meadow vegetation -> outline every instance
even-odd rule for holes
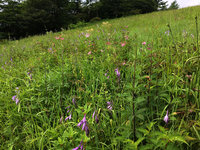
[[[200,52],[199,48],[200,6],[181,9],[158,12],[142,15],[131,16],[112,20],[106,20],[83,27],[56,33],[49,32],[45,35],[31,37],[14,41],[5,41],[0,44],[0,149],[19,150],[17,149],[35,150],[39,149],[60,150],[64,149],[107,150],[137,149],[142,150],[158,150],[162,149],[171,150],[197,150],[200,146]]]

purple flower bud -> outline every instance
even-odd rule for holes
[[[63,116],[61,116],[60,120],[60,124],[61,122],[62,124]]]
[[[17,106],[18,102],[19,104],[19,99],[17,97],[15,101]]]
[[[95,115],[95,111],[94,110],[92,117],[93,119]]]
[[[118,68],[116,68],[115,71],[118,78],[120,77],[120,73]]]
[[[71,100],[73,101],[72,102],[75,106],[76,103],[74,98]]]
[[[69,116],[65,118],[65,121],[69,120],[67,119],[71,120],[71,113]]]
[[[15,101],[17,96],[16,95],[12,97],[12,100]]]
[[[111,105],[111,101],[110,103],[108,100],[107,105]]]
[[[81,126],[83,123],[82,119],[78,124],[77,126],[80,127],[81,127]]]
[[[112,110],[112,102],[109,102],[108,100],[107,104],[107,108],[108,110]]]
[[[96,123],[99,123],[99,120],[96,114],[95,119]]]
[[[81,141],[78,147],[77,147],[71,150],[79,150],[77,149],[81,148],[81,150],[83,149],[83,146],[82,141]]]
[[[87,125],[85,127],[86,136],[89,136],[89,129]]]
[[[165,123],[167,124],[169,120],[168,111],[167,109],[167,112],[164,118]]]
[[[86,125],[87,127],[86,123],[87,122],[83,123],[82,130],[85,130]]]

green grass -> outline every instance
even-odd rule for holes
[[[31,37],[15,41],[5,41],[0,46],[0,122],[0,149],[24,149],[28,150],[39,149],[43,150],[50,149],[72,149],[78,146],[82,140],[83,147],[87,150],[112,150],[129,149],[150,150],[154,149],[179,150],[197,150],[200,146],[200,98],[199,94],[200,72],[199,61],[200,57],[199,42],[197,36],[200,26],[200,6],[176,10],[156,12],[150,14],[140,15],[104,21],[84,27],[57,33],[49,32],[45,35]],[[78,124],[83,118],[85,113],[89,131],[87,135]],[[169,113],[169,121],[167,125],[163,120],[168,109]],[[19,100],[18,105],[11,99],[15,95]],[[97,123],[92,117],[93,111],[100,122]],[[107,102],[111,102],[112,110],[109,111]],[[117,76],[115,69],[119,68],[120,76]],[[65,120],[71,113],[71,119]],[[61,36],[64,40],[54,38]],[[198,22],[194,21],[197,15]],[[75,98],[75,104],[71,101]]]

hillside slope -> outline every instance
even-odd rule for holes
[[[175,10],[158,12],[104,21],[86,27],[54,33],[49,32],[45,35],[31,37],[15,41],[11,41],[0,44],[0,119],[0,149],[78,149],[83,147],[87,150],[100,149],[137,149],[141,150],[154,149],[197,149],[200,145],[200,52],[199,48],[200,6]]]

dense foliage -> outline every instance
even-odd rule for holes
[[[157,12],[149,14],[132,16],[104,21],[88,26],[56,33],[48,32],[47,35],[30,37],[19,40],[6,42],[0,45],[0,149],[17,150],[73,150],[83,149],[88,150],[193,150],[197,150],[200,146],[200,59],[199,40],[200,18],[195,16],[200,13],[200,7],[192,7],[185,9]]]
[[[136,14],[152,12],[157,10],[166,5],[166,3],[161,0],[89,0],[85,1],[77,0],[27,0],[23,1],[9,0],[0,0],[0,39],[5,38],[9,38],[13,39],[23,37],[30,35],[40,34],[45,33],[48,31],[60,31],[62,27],[64,29],[68,29],[69,25],[78,23],[79,22],[85,22],[98,20],[108,18],[113,18]]]

